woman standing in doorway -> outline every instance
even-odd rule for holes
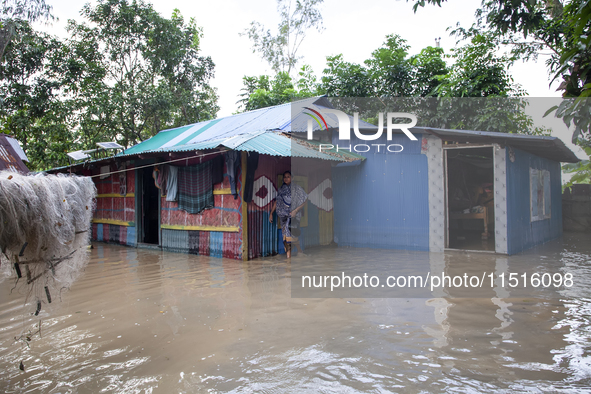
[[[292,235],[291,231],[294,223],[299,223],[302,214],[301,212],[308,197],[303,188],[296,184],[292,184],[292,176],[290,171],[283,172],[283,184],[279,190],[276,199],[273,204],[270,214],[269,221],[273,223],[273,212],[277,211],[278,216],[282,231],[284,245],[288,259],[291,258],[291,249],[292,241],[298,249],[299,244],[298,239]],[[301,246],[298,250],[302,253]],[[296,208],[291,209],[292,206]]]

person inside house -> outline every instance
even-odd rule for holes
[[[296,250],[303,254],[298,238],[299,234],[299,224],[302,214],[302,210],[308,197],[303,188],[296,184],[292,184],[292,176],[290,171],[283,172],[283,184],[279,190],[276,198],[273,202],[268,221],[273,222],[273,212],[277,211],[277,213],[282,231],[283,241],[288,260],[291,257],[292,242],[296,246]]]

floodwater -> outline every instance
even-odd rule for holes
[[[33,316],[34,306],[23,306],[24,296],[11,291],[12,281],[0,282],[0,391],[8,393],[42,392],[47,393],[190,393],[213,392],[253,393],[528,392],[591,392],[591,244],[588,236],[566,235],[561,239],[513,257],[473,253],[421,254],[444,264],[449,272],[464,272],[480,265],[523,272],[573,273],[573,287],[516,291],[497,288],[488,290],[487,296],[470,297],[469,291],[456,298],[291,298],[290,266],[306,259],[329,256],[334,252],[318,249],[287,263],[283,256],[245,262],[108,245],[95,243],[88,266],[79,280],[51,304],[45,304],[39,316]],[[391,251],[392,262],[419,254]],[[36,332],[41,319],[41,334],[31,335],[30,341],[14,339]],[[359,256],[359,250],[347,249],[351,257]]]

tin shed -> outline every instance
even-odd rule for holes
[[[513,254],[560,236],[562,232],[561,197],[561,162],[577,162],[577,158],[558,138],[501,133],[414,127],[411,131],[417,137],[417,141],[411,141],[402,134],[394,134],[391,141],[379,140],[375,144],[396,144],[405,148],[395,153],[375,149],[361,154],[367,159],[355,168],[336,167],[332,170],[335,199],[335,241],[342,246],[438,251],[448,249],[481,250],[507,254]],[[349,144],[354,149],[368,143],[353,137]],[[333,145],[343,143],[333,134]]]

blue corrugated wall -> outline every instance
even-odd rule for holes
[[[333,168],[334,223],[335,241],[341,246],[418,250],[429,251],[428,163],[426,155],[421,154],[421,135],[417,134],[418,141],[412,141],[404,135],[394,135],[392,141],[386,141],[385,137],[377,141],[361,141],[353,137],[350,144],[400,144],[405,148],[399,153],[386,153],[383,146],[378,154],[375,147],[368,153],[359,153],[368,158],[358,166]],[[346,142],[340,141],[338,146],[344,146]]]
[[[514,148],[515,156],[515,162],[507,161],[507,216],[508,254],[514,254],[560,236],[562,232],[562,203],[561,170],[560,163],[539,157]],[[550,171],[551,198],[551,218],[532,222],[530,214],[530,168]]]

